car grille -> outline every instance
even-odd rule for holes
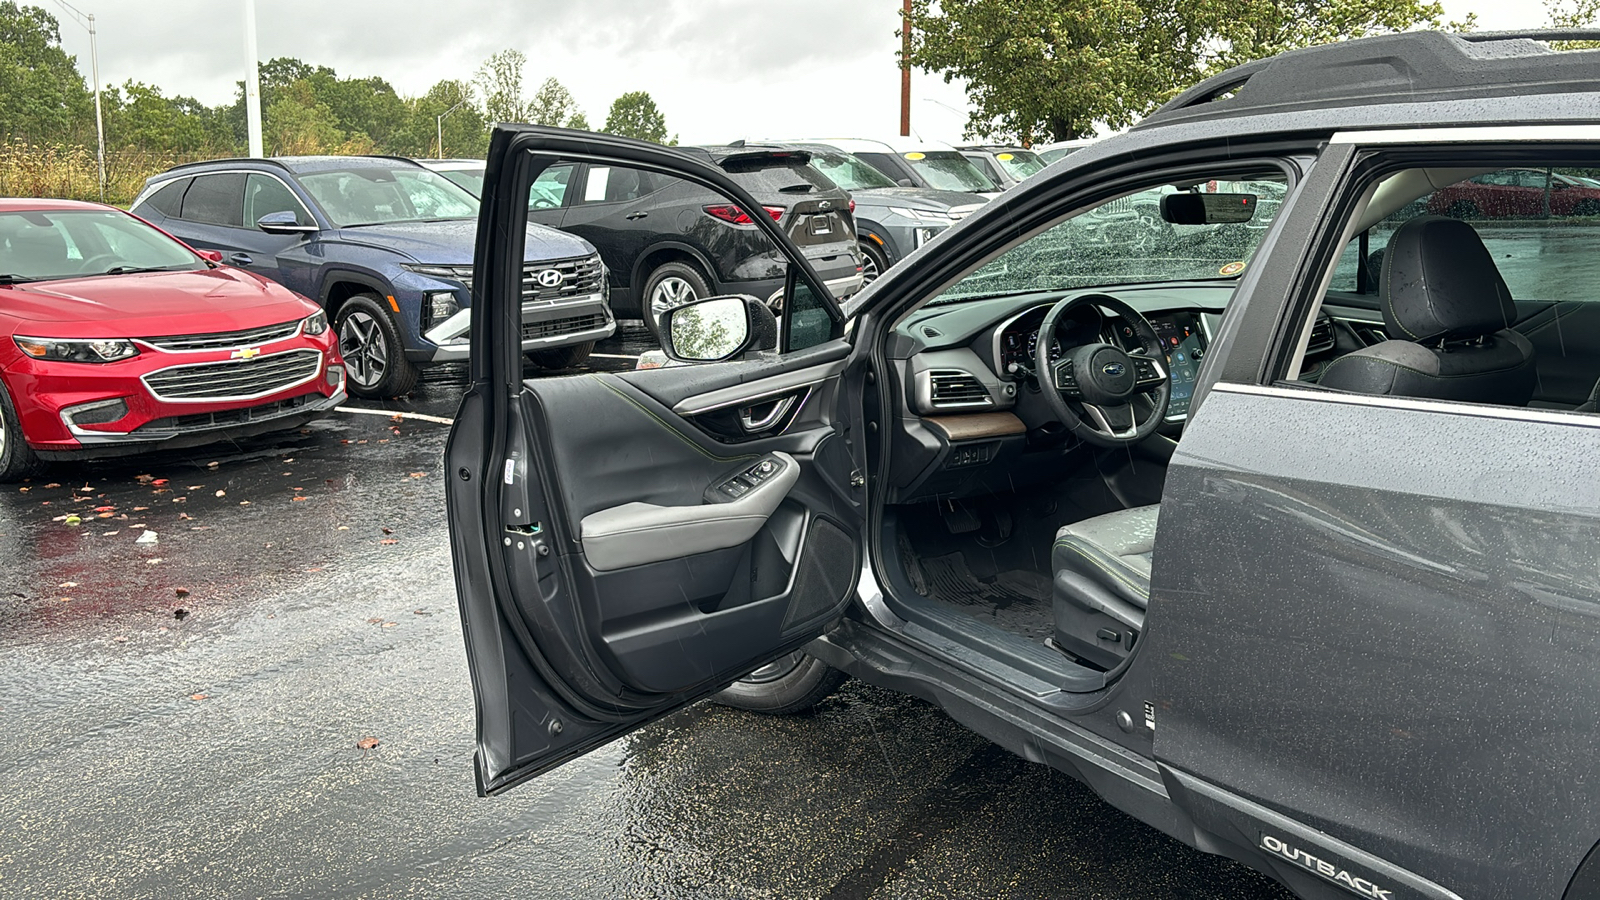
[[[607,320],[602,312],[539,322],[524,322],[521,332],[522,340],[556,337],[587,331],[604,327]]]
[[[314,391],[297,397],[258,406],[207,413],[169,417],[153,420],[134,430],[133,434],[155,436],[182,434],[191,431],[237,426],[281,418],[302,410],[321,398],[321,394]]]
[[[177,366],[155,371],[142,377],[146,385],[158,400],[187,401],[249,399],[281,391],[314,378],[321,369],[321,352],[305,349],[253,358]]]
[[[600,257],[596,256],[553,262],[538,262],[527,264],[524,268],[521,294],[523,303],[548,303],[576,297],[601,293],[603,273]],[[551,287],[540,286],[538,275],[548,270],[554,270],[562,274],[562,279],[560,283]]]
[[[298,332],[301,322],[297,321],[248,330],[207,334],[144,338],[144,342],[158,349],[171,352],[186,352],[238,348],[256,346],[292,337]]]

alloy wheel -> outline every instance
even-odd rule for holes
[[[775,681],[789,674],[799,666],[803,659],[803,652],[795,651],[751,672],[739,681],[746,684],[761,684]]]
[[[346,364],[349,377],[358,387],[371,388],[382,380],[387,370],[387,343],[379,323],[368,313],[358,310],[347,315],[339,327],[340,352]]]
[[[877,263],[874,257],[870,254],[864,254],[862,265],[862,284],[863,288],[873,283],[879,277],[880,273]]]
[[[674,275],[663,278],[655,286],[651,293],[650,304],[652,313],[657,316],[670,309],[680,306],[698,299],[694,286],[685,279]]]
[[[4,404],[0,402],[0,461],[4,460],[6,455],[8,434],[5,413]]]

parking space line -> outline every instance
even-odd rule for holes
[[[593,357],[615,359],[620,359],[637,360],[641,357],[637,355],[615,354],[591,352],[589,356]]]
[[[398,416],[403,419],[423,421],[446,425],[454,425],[454,419],[418,413],[399,412],[388,410],[341,406],[334,409],[340,412],[354,414],[362,414],[387,417],[392,419]]]

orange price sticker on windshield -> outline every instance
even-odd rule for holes
[[[1219,269],[1219,274],[1223,276],[1233,276],[1243,271],[1246,267],[1246,263],[1241,261],[1228,263]]]

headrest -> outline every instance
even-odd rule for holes
[[[1422,216],[1406,221],[1393,235],[1384,254],[1380,284],[1385,324],[1391,336],[1418,342],[1480,337],[1509,327],[1516,320],[1516,310],[1509,291],[1482,239],[1471,225],[1459,220],[1438,216]]]

